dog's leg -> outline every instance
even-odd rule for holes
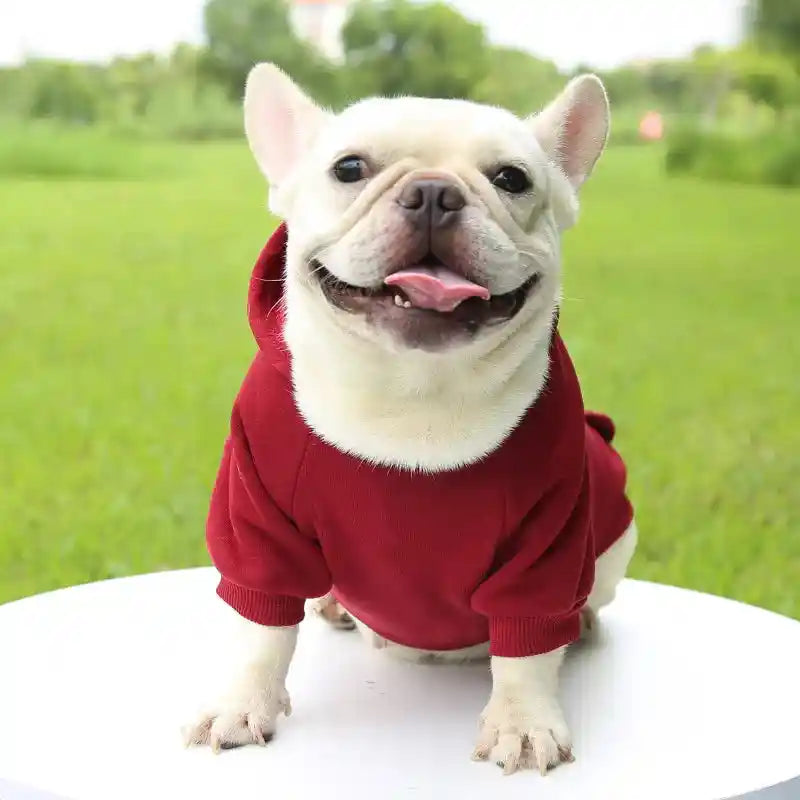
[[[285,680],[296,645],[297,627],[266,627],[242,619],[242,636],[240,642],[245,652],[238,658],[232,654],[233,663],[244,664],[227,693],[195,722],[184,729],[184,739],[187,745],[208,745],[216,752],[253,743],[263,745],[271,739],[275,730],[276,720],[281,712],[288,716],[291,712],[290,699],[285,687]]]
[[[594,585],[581,614],[582,637],[593,635],[597,628],[599,610],[613,601],[619,584],[625,576],[636,548],[638,533],[635,522],[633,520],[625,533],[605,552],[596,561]]]
[[[334,629],[350,631],[355,629],[356,625],[355,621],[345,609],[336,600],[332,593],[330,593],[320,598],[317,598],[309,602],[309,606],[312,611],[331,625]]]
[[[558,674],[566,648],[560,648],[549,653],[521,658],[491,657],[493,686],[489,702],[481,715],[479,739],[473,755],[474,760],[490,759],[502,767],[505,775],[527,766],[536,766],[542,774],[563,761],[573,761],[571,737],[558,700]]]
[[[565,650],[561,648],[550,653],[524,658],[491,658],[493,687],[490,699],[481,717],[479,741],[473,757],[479,760],[491,759],[503,767],[506,775],[526,766],[534,766],[542,773],[564,761],[573,761],[571,739],[558,698],[558,674]],[[594,585],[582,614],[583,633],[590,632],[596,625],[598,611],[614,600],[617,587],[625,575],[635,550],[638,536],[636,525],[633,521],[621,538],[597,559]]]

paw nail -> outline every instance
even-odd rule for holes
[[[575,756],[570,748],[564,748],[560,747],[558,749],[561,760],[567,763],[571,763],[575,761]]]
[[[236,749],[242,745],[232,742],[222,742],[221,747],[222,750],[229,750]]]

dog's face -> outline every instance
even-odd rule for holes
[[[271,208],[288,222],[290,237],[287,279],[291,295],[318,314],[326,314],[346,330],[390,350],[446,351],[495,338],[500,341],[531,324],[551,319],[560,291],[559,231],[575,222],[578,190],[602,151],[608,132],[608,104],[601,83],[591,75],[575,79],[552,105],[531,119],[522,120],[500,109],[462,101],[409,98],[365,100],[336,115],[322,111],[276,67],[261,64],[250,73],[245,100],[246,127],[251,147],[271,186]]]

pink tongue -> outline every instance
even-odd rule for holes
[[[470,281],[445,267],[419,267],[403,270],[390,274],[385,280],[385,285],[401,288],[414,307],[442,312],[451,312],[463,301],[474,296],[486,300],[490,298],[489,290]]]

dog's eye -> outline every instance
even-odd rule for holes
[[[507,166],[498,171],[492,181],[495,186],[504,191],[513,194],[520,194],[531,188],[531,182],[526,173],[517,167]]]
[[[342,158],[334,164],[332,171],[335,178],[342,183],[355,183],[365,178],[367,173],[367,166],[365,160],[357,156],[350,155]]]

